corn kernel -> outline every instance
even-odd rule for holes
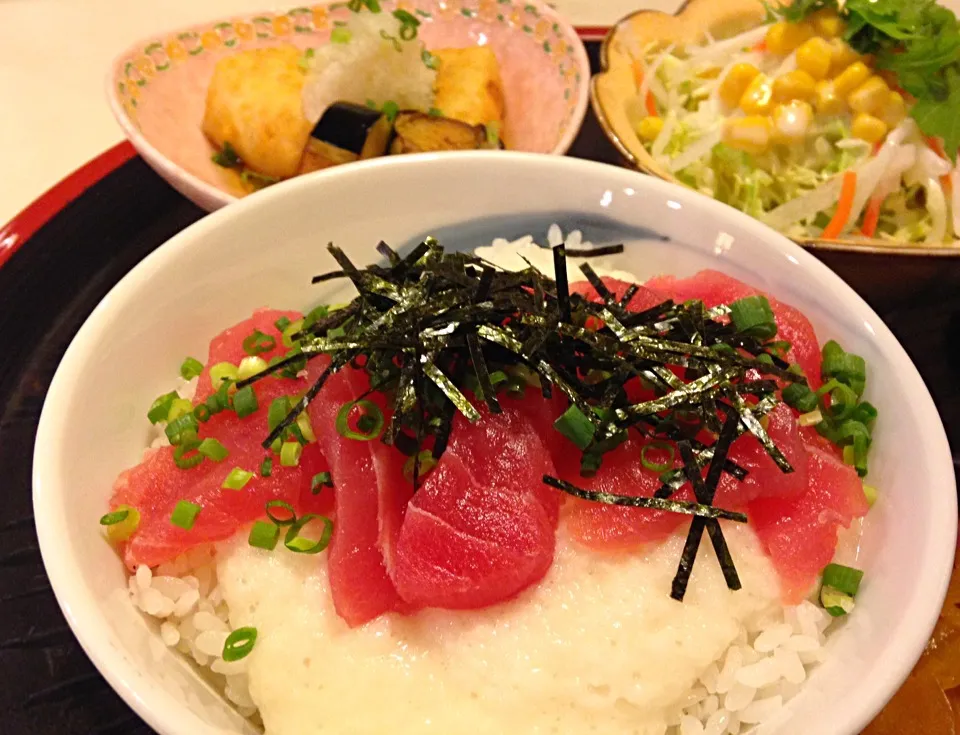
[[[847,27],[844,22],[833,9],[823,9],[812,14],[809,19],[817,33],[826,38],[832,38],[840,36]]]
[[[795,23],[779,22],[772,25],[768,31],[765,38],[767,50],[773,54],[784,55],[791,53],[803,43],[814,35],[813,27],[806,23]]]
[[[861,60],[860,55],[841,38],[835,38],[830,41],[831,49],[831,63],[830,74],[834,76],[838,75],[853,63]]]
[[[889,96],[890,91],[884,79],[874,75],[854,90],[849,96],[847,101],[851,109],[855,112],[865,112],[876,116]]]
[[[762,153],[768,149],[771,141],[771,124],[769,118],[764,116],[755,115],[741,118],[729,118],[724,121],[722,132],[722,139],[724,143],[734,148],[753,154]]]
[[[854,137],[864,140],[872,144],[881,141],[887,133],[888,127],[882,120],[867,113],[858,113],[853,120],[851,128],[851,132]]]
[[[776,107],[772,116],[772,135],[775,142],[786,144],[802,142],[805,138],[813,117],[813,109],[809,103],[802,101],[795,100],[786,104],[781,104]]]
[[[642,140],[649,141],[655,140],[659,135],[664,125],[663,119],[656,116],[647,116],[641,120],[636,129],[639,136]]]
[[[847,98],[850,94],[867,80],[871,75],[870,69],[863,63],[858,61],[852,64],[833,80],[834,88],[837,95],[843,98]]]
[[[739,63],[733,66],[720,84],[719,93],[721,99],[726,105],[733,107],[737,105],[749,85],[760,72],[753,64]]]
[[[814,103],[818,113],[824,115],[837,115],[843,113],[846,108],[846,104],[844,100],[836,95],[833,82],[826,80],[815,83],[815,92]]]
[[[902,122],[906,116],[906,104],[902,95],[898,92],[890,90],[881,108],[881,112],[880,117],[888,127],[892,129]]]
[[[772,82],[768,76],[761,73],[756,76],[747,87],[740,99],[739,106],[749,115],[758,115],[768,113],[772,106]]]
[[[819,80],[827,77],[831,65],[832,51],[830,44],[822,38],[814,37],[803,43],[796,51],[797,64],[800,69],[808,73],[812,78]]]
[[[780,76],[773,83],[773,99],[777,102],[787,102],[794,99],[807,100],[813,98],[815,91],[815,81],[811,75],[801,69],[797,69]]]

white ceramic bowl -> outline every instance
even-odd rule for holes
[[[451,246],[476,246],[498,233],[543,232],[554,219],[569,229],[579,225],[592,240],[633,240],[648,227],[671,239],[629,243],[620,266],[644,278],[661,271],[687,275],[702,267],[717,267],[801,308],[812,320],[822,341],[832,337],[869,361],[869,397],[881,411],[870,475],[881,496],[870,514],[862,545],[866,576],[855,613],[831,640],[832,657],[815,672],[788,710],[792,718],[762,732],[854,735],[875,715],[908,674],[933,628],[950,574],[958,522],[954,473],[945,433],[932,399],[907,355],[880,319],[846,284],[812,256],[749,217],[691,191],[625,170],[573,159],[508,153],[498,156],[468,153],[383,159],[293,180],[203,219],[149,256],[117,285],[90,316],[67,351],[50,388],[40,423],[34,469],[34,503],[44,563],[66,617],[90,657],[127,702],[162,735],[220,735],[252,732],[181,659],[167,651],[126,598],[123,566],[101,538],[98,523],[118,471],[138,461],[148,435],[143,411],[155,395],[169,389],[171,376],[185,354],[203,354],[210,336],[262,306],[301,308],[324,296],[309,278],[334,266],[324,246],[333,240],[359,262],[374,261],[373,246],[382,238],[400,247],[431,231]]]

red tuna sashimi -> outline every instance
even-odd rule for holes
[[[779,575],[784,604],[797,604],[808,594],[819,573],[832,559],[836,551],[838,528],[848,527],[853,520],[866,514],[868,507],[861,481],[856,472],[833,455],[815,446],[807,445],[809,484],[806,492],[795,498],[762,498],[749,503],[748,514],[751,525]]]
[[[291,503],[299,513],[329,513],[332,500],[329,494],[312,495],[311,478],[326,468],[326,463],[315,443],[306,447],[298,467],[281,467],[276,457],[270,478],[260,477],[259,469],[266,452],[260,446],[268,431],[267,414],[270,401],[279,396],[291,394],[306,387],[302,381],[266,379],[254,387],[261,408],[253,414],[240,420],[234,412],[222,412],[200,427],[200,437],[214,437],[228,449],[229,455],[220,463],[207,460],[191,470],[180,469],[173,463],[173,447],[164,447],[150,454],[141,464],[122,474],[115,484],[112,505],[127,504],[139,509],[141,520],[136,533],[124,546],[124,558],[130,568],[143,564],[151,566],[168,561],[197,545],[223,540],[230,537],[246,524],[265,517],[265,503],[277,499]],[[169,517],[181,499],[197,504],[202,508],[192,528],[187,531],[172,524]],[[254,473],[254,477],[239,491],[224,490],[222,483],[235,466]]]
[[[199,378],[196,395],[196,400],[203,400],[214,392],[209,375],[210,367],[221,362],[227,362],[237,365],[248,355],[243,348],[243,341],[257,330],[275,339],[274,348],[258,354],[267,362],[274,357],[284,355],[287,350],[282,341],[282,333],[275,327],[275,322],[282,317],[295,321],[303,317],[300,312],[269,309],[259,309],[249,318],[225,330],[212,339],[210,344],[207,362]]]
[[[645,285],[654,291],[663,293],[680,302],[692,299],[702,300],[707,307],[730,303],[744,297],[762,293],[760,290],[718,271],[704,270],[687,279],[679,279],[673,276],[662,276],[651,279]],[[767,295],[777,323],[778,330],[777,339],[788,340],[792,346],[792,360],[798,363],[803,370],[812,388],[817,389],[821,384],[820,369],[821,359],[820,348],[814,330],[808,319],[796,308]]]
[[[665,301],[666,297],[647,286],[636,284],[639,288],[626,306],[627,311],[639,312],[651,308]],[[570,292],[578,294],[590,301],[596,303],[603,302],[601,298],[594,287],[587,281],[579,281],[569,285]],[[634,284],[607,276],[600,278],[602,282],[618,301],[622,299],[628,289]]]
[[[552,563],[559,502],[559,494],[543,485],[542,476],[553,472],[552,461],[530,422],[518,406],[505,399],[502,414],[490,415],[481,407],[482,419],[474,425],[457,415],[446,452],[410,502],[396,544],[396,562],[393,578],[402,597],[414,605],[460,609],[475,609],[507,600],[542,578]]]
[[[407,608],[390,579],[381,546],[380,519],[381,493],[374,460],[373,442],[344,439],[333,429],[341,406],[357,399],[364,391],[363,384],[366,374],[362,371],[344,368],[331,376],[307,409],[322,451],[329,463],[334,487],[336,526],[329,549],[328,566],[332,598],[338,614],[351,626],[361,625],[383,613]],[[308,380],[313,381],[326,368],[327,358],[317,358],[308,363]]]

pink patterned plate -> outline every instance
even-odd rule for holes
[[[333,23],[350,15],[344,2],[296,8],[285,13],[264,13],[251,17],[226,19],[171,32],[137,43],[118,57],[109,71],[107,93],[112,112],[139,153],[168,182],[197,205],[212,212],[244,195],[235,172],[219,167],[210,161],[214,150],[201,131],[206,92],[216,61],[239,50],[289,43],[304,49],[328,43]],[[582,123],[588,102],[589,62],[582,42],[569,22],[540,0],[382,0],[383,10],[404,9],[421,19],[420,35],[428,48],[488,45],[495,51],[501,67],[506,105],[504,136],[515,150],[562,155],[568,150]]]

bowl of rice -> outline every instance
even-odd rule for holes
[[[670,735],[745,733],[856,735],[900,686],[921,653],[939,613],[952,567],[958,517],[954,471],[945,433],[932,399],[907,354],[869,306],[818,260],[752,218],[681,187],[630,171],[580,160],[506,152],[496,157],[472,152],[375,160],[287,182],[206,218],[179,234],[135,267],[95,309],[70,346],[51,385],[41,418],[34,461],[34,506],[44,563],[63,612],[85,650],[107,680],[146,722],[162,735],[244,734],[422,732],[433,724],[450,733],[588,733],[602,721],[604,732]],[[117,490],[131,483],[129,469],[170,442],[143,414],[157,394],[189,402],[210,376],[175,372],[184,355],[205,356],[210,337],[262,307],[306,310],[318,300],[340,305],[354,298],[340,280],[311,285],[311,276],[340,267],[318,243],[334,242],[355,264],[377,262],[376,244],[384,240],[404,257],[429,234],[452,252],[472,252],[507,271],[536,266],[547,273],[554,261],[548,248],[563,245],[571,256],[600,248],[591,266],[605,278],[663,284],[709,270],[748,283],[806,315],[821,342],[834,340],[868,365],[866,396],[880,414],[872,438],[869,484],[878,489],[869,513],[840,534],[834,560],[864,571],[855,606],[829,614],[818,587],[784,602],[785,583],[749,524],[720,521],[743,588],[730,590],[707,540],[702,543],[683,603],[669,594],[690,522],[657,542],[606,553],[583,549],[564,504],[548,572],[493,605],[424,605],[357,620],[344,615],[326,554],[291,554],[280,545],[271,553],[248,543],[249,527],[216,543],[198,545],[161,563],[129,565],[104,538],[103,516]],[[509,454],[514,438],[493,451]]]

